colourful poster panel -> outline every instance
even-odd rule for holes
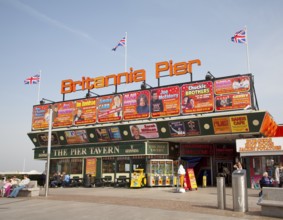
[[[186,134],[185,128],[183,122],[179,121],[174,121],[176,122],[169,122],[170,133],[172,137],[178,137],[185,136],[185,132]]]
[[[87,158],[86,161],[86,174],[89,175],[96,176],[96,172],[97,162],[96,158]]]
[[[186,171],[186,180],[187,188],[190,190],[197,189],[197,187],[198,189],[197,184],[193,168],[188,168]]]
[[[240,77],[227,78],[225,79],[215,80],[214,85],[214,90],[216,95],[228,94],[233,93],[246,92],[250,91],[250,77],[248,76],[238,76]]]
[[[87,135],[86,130],[74,130],[72,131],[67,131],[63,132],[65,133],[66,140],[68,144],[77,144],[88,143],[88,139]]]
[[[232,110],[243,109],[247,107],[247,106],[251,106],[251,98],[250,93],[244,93],[240,94],[233,94],[218,96],[215,97],[216,107],[216,111],[223,111]]]
[[[229,117],[222,117],[220,118],[213,118],[212,121],[213,121],[214,133],[217,134],[231,133],[231,129]]]
[[[244,132],[249,132],[249,128],[247,115],[243,115],[239,116],[234,116],[230,117],[230,121],[231,129],[233,133]]]
[[[88,98],[90,99],[78,100],[76,101],[75,108],[75,114],[73,118],[73,125],[79,125],[90,124],[94,124],[96,121],[96,98]]]
[[[196,135],[200,135],[201,133],[200,129],[199,120],[197,119],[191,119],[185,122],[186,128],[186,135],[189,136]]]
[[[151,124],[134,125],[130,126],[131,135],[134,140],[139,140],[153,138],[158,138],[159,136],[158,129],[156,123],[153,123]]]
[[[170,87],[162,88],[151,90],[151,115],[153,118],[171,116],[179,115],[180,113],[180,90],[178,86],[174,86]]]
[[[186,84],[181,87],[182,101],[182,113],[183,115],[195,113],[212,112],[214,109],[214,100],[213,87],[213,83],[210,81],[206,82],[196,83],[190,84]]]
[[[44,129],[48,128],[49,122],[49,106],[51,105],[42,105],[40,106],[35,106],[33,107],[32,122],[32,130],[35,130]]]
[[[109,135],[109,136],[112,142],[113,141],[121,140],[121,136],[120,131],[118,127],[109,127],[111,128],[107,128]]]
[[[40,144],[42,146],[48,146],[48,133],[41,133],[43,134],[38,134],[39,145]],[[52,146],[57,145],[59,144],[59,140],[57,134],[57,133],[52,132],[51,137],[51,144]]]
[[[122,95],[117,94],[115,95],[104,96],[96,99],[97,103],[97,114],[98,122],[102,123],[105,122],[110,122],[121,121],[122,119]]]
[[[68,102],[57,103],[52,105],[53,113],[52,122],[53,120],[53,128],[58,127],[64,127],[71,126],[73,123],[73,119],[75,111],[75,102],[73,101],[66,101]]]
[[[150,115],[150,92],[147,90],[144,90],[140,91],[127,93],[123,95],[123,112],[124,120],[140,119],[144,119],[149,117]]]
[[[108,129],[106,128],[96,128],[95,131],[97,138],[99,142],[103,142],[110,141],[110,137],[108,131]]]

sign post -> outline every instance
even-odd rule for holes
[[[45,190],[45,194],[46,198],[48,196],[49,182],[50,165],[50,159],[51,145],[51,141],[52,125],[52,119],[53,111],[51,107],[49,109],[49,122],[48,137],[48,141],[47,158],[47,164],[46,175]]]

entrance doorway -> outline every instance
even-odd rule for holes
[[[232,186],[232,178],[233,166],[233,162],[231,161],[216,161],[216,174],[217,176],[221,176],[221,172],[222,173],[226,173],[225,179],[226,186]],[[226,172],[225,171],[225,169],[226,167],[228,171]]]

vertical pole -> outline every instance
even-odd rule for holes
[[[247,60],[247,67],[248,73],[252,73],[250,71],[250,67],[249,54],[248,39],[248,35],[247,26],[245,26],[246,36],[246,46]]]
[[[50,163],[50,159],[51,143],[51,139],[52,125],[53,111],[50,105],[49,112],[49,122],[48,137],[48,141],[47,158],[47,167],[46,176],[45,191],[45,195],[47,198],[48,194],[49,184]]]
[[[42,78],[42,73],[40,69],[39,73],[40,79],[39,80],[38,89],[38,93],[37,104],[39,104],[40,100],[40,86]]]
[[[125,32],[125,72],[127,72],[127,49],[128,41],[127,32]]]

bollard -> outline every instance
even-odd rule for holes
[[[242,169],[244,170],[235,170],[232,174],[232,185],[233,205],[233,209],[234,211],[243,212],[247,212],[248,210],[248,198],[247,185],[246,174],[246,170]]]
[[[226,198],[225,181],[225,177],[217,177],[217,198],[218,208],[221,209],[225,209],[226,207]]]

